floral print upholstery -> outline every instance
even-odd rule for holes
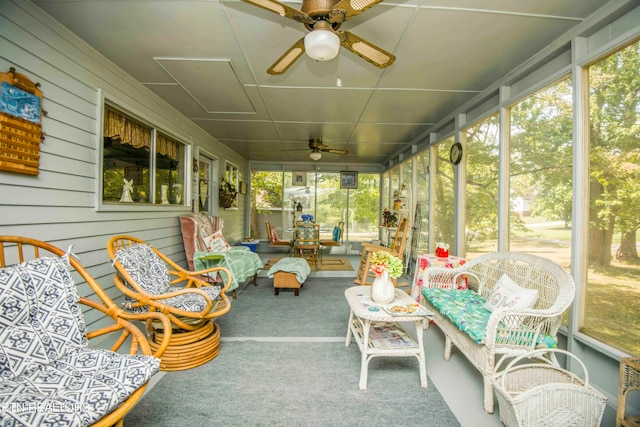
[[[421,290],[424,298],[439,312],[450,320],[459,329],[466,334],[477,344],[484,344],[487,324],[492,313],[484,308],[485,299],[472,290],[446,290],[438,288],[429,288]],[[557,339],[548,335],[540,335],[537,340],[536,347],[542,347],[555,348],[557,345]],[[531,334],[536,333],[532,329]]]
[[[137,244],[130,247],[120,248],[116,253],[116,260],[120,262],[130,275],[133,280],[146,292],[153,295],[160,295],[186,288],[182,286],[171,286],[169,273],[166,265],[158,255],[146,244]],[[206,308],[207,302],[200,294],[191,293],[163,299],[159,302],[163,304],[187,311],[194,312],[200,312]],[[124,308],[132,312],[141,313],[149,310],[149,306],[138,307],[133,305],[138,301],[126,295],[125,299]],[[213,302],[220,299],[221,287],[216,285],[197,288],[209,294]]]
[[[73,277],[64,258],[44,257],[14,266],[0,269],[0,407],[0,424],[10,426],[54,425],[59,426],[84,426],[93,424],[116,408],[158,371],[160,360],[152,356],[121,354],[106,350],[89,348],[85,333],[86,329]]]

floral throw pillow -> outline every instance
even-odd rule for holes
[[[493,311],[499,308],[507,307],[520,308],[532,308],[537,300],[538,294],[538,290],[528,289],[521,286],[514,282],[507,274],[503,274],[496,284],[483,307],[489,311]]]
[[[222,234],[218,231],[209,236],[204,237],[203,239],[207,252],[224,253],[228,251],[230,247],[225,239]]]

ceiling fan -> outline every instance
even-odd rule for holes
[[[348,154],[348,150],[336,149],[331,148],[323,144],[321,138],[309,139],[309,148],[312,151],[307,155],[313,160],[317,160],[321,159],[323,152],[334,154],[344,155]],[[300,151],[297,149],[293,150],[285,150],[288,151]]]
[[[314,59],[321,61],[333,59],[338,53],[340,45],[379,68],[386,68],[396,60],[395,56],[348,31],[338,31],[343,22],[357,15],[381,2],[383,0],[303,0],[301,10],[294,9],[276,0],[242,0],[244,1],[302,23],[310,32],[291,46],[266,72],[273,75],[282,74],[305,52]]]

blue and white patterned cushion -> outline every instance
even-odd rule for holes
[[[123,266],[137,284],[148,293],[154,295],[160,295],[184,289],[184,286],[170,286],[170,276],[166,264],[148,245],[138,244],[129,247],[119,249],[116,253],[116,260],[120,261]],[[191,293],[160,300],[160,303],[190,312],[199,312],[205,309],[207,302],[204,297],[195,293]],[[221,287],[217,285],[198,287],[214,301],[220,299]],[[138,313],[147,312],[150,306],[136,307],[132,304],[138,301],[127,296],[123,305],[128,311]]]
[[[86,328],[78,302],[79,298],[66,260],[55,257],[44,257],[0,270],[0,409],[0,424],[15,426],[50,425],[63,426],[84,426],[93,424],[115,409],[150,378],[159,368],[160,360],[152,356],[120,354],[105,350],[87,348]]]

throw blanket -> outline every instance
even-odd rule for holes
[[[252,278],[258,270],[262,269],[263,265],[258,254],[253,252],[247,247],[231,247],[228,252],[220,253],[221,258],[214,260],[201,258],[207,255],[211,255],[214,253],[201,251],[195,251],[194,256],[194,269],[197,271],[218,266],[227,268],[232,274],[232,281],[228,291],[236,290],[240,283]],[[224,273],[220,273],[225,283],[228,279]]]
[[[303,283],[307,277],[310,272],[310,268],[307,261],[301,258],[297,258],[285,257],[280,260],[270,268],[267,274],[269,278],[273,278],[276,273],[280,271],[296,274],[296,278],[299,283]]]

